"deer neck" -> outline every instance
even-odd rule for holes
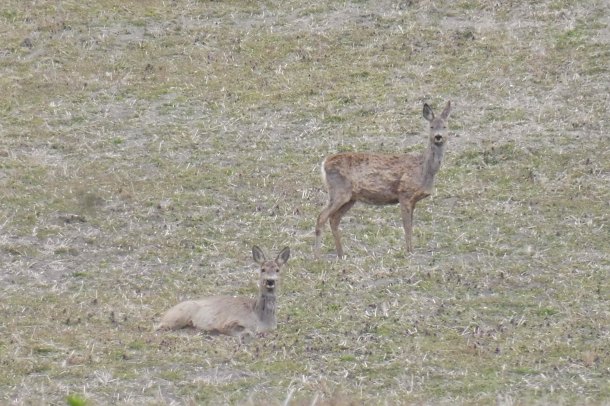
[[[445,144],[439,146],[431,142],[424,156],[422,170],[422,187],[426,190],[431,190],[434,183],[434,179],[436,174],[440,168],[442,161],[445,149]]]
[[[260,321],[264,324],[269,325],[275,325],[275,320],[276,298],[275,293],[261,292],[258,297],[255,304],[255,311]]]

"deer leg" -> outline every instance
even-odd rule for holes
[[[316,258],[319,258],[319,251],[321,243],[321,236],[323,228],[325,224],[334,213],[341,209],[342,206],[348,201],[349,201],[349,197],[346,197],[342,199],[335,198],[331,198],[327,206],[320,214],[317,219],[315,233],[316,237],[315,242],[315,254]]]
[[[327,206],[320,214],[317,219],[315,232],[316,236],[315,249],[315,254],[316,258],[319,258],[319,250],[321,242],[321,235],[323,227],[328,220],[347,203],[351,200],[352,190],[351,182],[339,172],[335,170],[336,171],[326,171],[324,179],[329,193],[329,200]]]
[[[415,204],[411,201],[406,199],[400,199],[400,205],[404,231],[405,232],[405,236],[406,250],[408,253],[412,252],[412,236],[413,214]]]
[[[253,341],[255,337],[255,335],[252,331],[248,329],[244,329],[244,330],[232,335],[238,337],[239,339],[240,344],[247,344]]]
[[[355,203],[355,200],[350,200],[342,206],[330,216],[329,221],[330,227],[334,238],[337,255],[339,259],[343,258],[343,251],[341,241],[341,235],[338,227],[342,217],[352,208]]]
[[[319,254],[321,239],[322,230],[327,220],[328,220],[330,204],[319,214],[316,222],[315,235],[315,244],[314,249],[315,257],[319,259]]]

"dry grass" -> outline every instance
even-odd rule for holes
[[[168,1],[28,2],[9,0],[0,9],[0,166],[1,204],[0,403],[11,404],[230,404],[603,404],[610,402],[610,266],[609,41],[610,8],[605,1],[570,2],[562,0],[496,2],[460,1],[446,5],[428,0],[396,2],[244,2]],[[330,234],[325,232],[325,260],[312,260],[313,224],[326,199],[317,167],[323,156],[339,150],[420,151],[425,140],[420,110],[424,99],[438,109],[447,100],[453,100],[452,137],[433,197],[421,202],[415,214],[414,253],[405,258],[398,208],[354,207],[342,224],[347,261],[334,262]],[[156,333],[151,328],[162,312],[179,300],[216,293],[254,295],[256,279],[249,252],[254,243],[271,252],[289,244],[293,254],[281,281],[278,331],[250,344],[186,332]]]

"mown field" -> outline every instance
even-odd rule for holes
[[[610,4],[604,0],[481,1],[300,1],[5,0],[0,13],[0,404],[181,405],[185,404],[306,405],[389,404],[610,405]],[[453,104],[447,152],[432,196],[420,202],[415,212],[414,253],[405,255],[399,208],[356,205],[341,223],[346,259],[339,262],[327,227],[320,261],[313,258],[314,220],[327,201],[318,170],[324,156],[339,151],[422,152],[427,138],[421,105],[427,101],[438,113],[449,99]],[[273,257],[287,244],[293,251],[280,283],[277,331],[249,343],[187,331],[155,332],[152,328],[166,309],[181,300],[216,294],[256,295],[256,268],[250,253],[255,243]]]

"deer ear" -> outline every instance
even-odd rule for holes
[[[253,246],[252,248],[252,252],[253,258],[256,263],[261,264],[265,262],[266,260],[265,256],[262,250],[257,246]]]
[[[444,120],[448,118],[451,112],[451,107],[452,109],[451,102],[452,101],[448,101],[446,106],[441,114],[441,116]]]
[[[276,263],[280,266],[286,263],[288,260],[290,256],[290,251],[289,247],[285,247],[278,255],[278,257],[276,259]]]
[[[434,114],[433,111],[430,106],[426,103],[425,103],[423,107],[423,117],[427,120],[431,122],[434,118]]]

